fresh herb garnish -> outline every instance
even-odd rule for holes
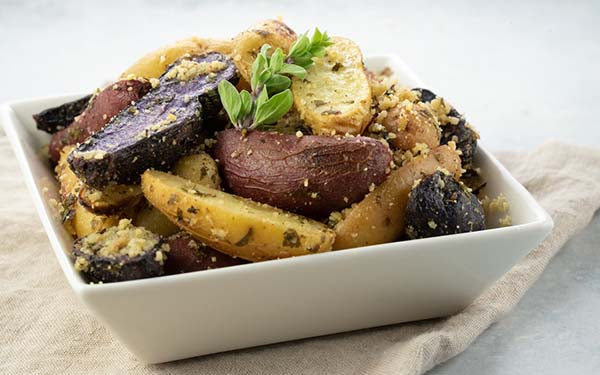
[[[251,71],[251,92],[244,90],[240,92],[227,80],[220,81],[218,88],[221,101],[233,125],[237,128],[246,128],[251,129],[264,125],[273,124],[290,110],[293,103],[293,96],[290,87],[292,82],[290,77],[305,78],[308,69],[314,64],[313,58],[324,56],[325,48],[332,43],[326,32],[322,33],[316,27],[311,39],[306,33],[300,36],[291,46],[287,57],[279,47],[269,56],[270,45],[266,44],[262,46],[260,52],[253,63]]]

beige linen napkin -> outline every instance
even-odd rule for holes
[[[447,318],[404,324],[225,353],[158,365],[142,365],[97,321],[73,295],[56,261],[20,175],[6,137],[0,137],[0,373],[117,373],[148,374],[153,373],[262,374],[273,373],[282,374],[419,374],[463,351],[480,333],[510,310],[539,276],[548,262],[569,238],[587,224],[600,204],[600,151],[554,143],[547,144],[530,153],[501,154],[501,160],[549,212],[555,222],[555,228],[549,237],[463,312]]]

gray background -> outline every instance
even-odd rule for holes
[[[505,1],[501,3],[458,1],[451,4],[441,1],[282,1],[141,1],[129,0],[100,2],[52,1],[0,1],[0,71],[4,73],[0,86],[0,101],[90,90],[117,75],[141,55],[154,48],[188,36],[227,37],[263,18],[280,16],[298,32],[318,26],[332,34],[349,37],[360,44],[365,54],[395,53],[401,56],[434,91],[448,98],[480,130],[484,143],[493,150],[529,150],[549,139],[594,146],[600,141],[600,1],[561,2]],[[433,374],[591,374],[600,372],[600,217],[598,213],[590,226],[567,245],[513,312],[489,329],[464,353],[433,370]]]

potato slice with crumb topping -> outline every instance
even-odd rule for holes
[[[160,48],[145,55],[138,60],[120,76],[125,77],[132,75],[136,77],[151,78],[157,78],[161,76],[169,65],[186,54],[194,55],[209,52],[219,52],[226,55],[230,55],[233,49],[232,40],[225,40],[191,37]]]
[[[142,190],[147,200],[181,228],[189,232],[213,248],[229,255],[252,261],[260,261],[330,251],[335,237],[334,232],[321,223],[275,208],[204,186],[164,172],[149,170],[142,175]]]
[[[350,40],[338,37],[332,37],[333,44],[326,48],[326,54],[322,57],[314,59],[315,64],[309,68],[305,79],[301,80],[297,78],[293,79],[292,89],[294,96],[294,104],[303,119],[313,130],[315,134],[348,134],[359,135],[372,118],[370,109],[372,100],[371,87],[364,69],[361,52],[358,46]]]

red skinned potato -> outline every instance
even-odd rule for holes
[[[387,146],[374,139],[363,137],[298,136],[281,134],[272,132],[250,131],[244,135],[238,130],[230,129],[218,133],[214,154],[219,163],[220,171],[227,189],[234,194],[313,218],[325,217],[332,211],[340,210],[362,199],[369,191],[385,180],[393,156]]]
[[[235,258],[223,253],[217,251],[207,246],[201,242],[195,239],[189,234],[185,232],[179,232],[166,239],[170,249],[165,265],[165,272],[168,274],[175,274],[213,269],[248,263],[248,262],[240,258]]]
[[[56,163],[60,157],[60,152],[65,146],[83,142],[90,136],[104,127],[112,117],[131,104],[132,101],[136,101],[148,92],[151,87],[150,83],[134,79],[129,80],[120,80],[108,86],[98,93],[91,101],[90,105],[67,127],[59,131],[53,135],[49,147],[50,158]]]

